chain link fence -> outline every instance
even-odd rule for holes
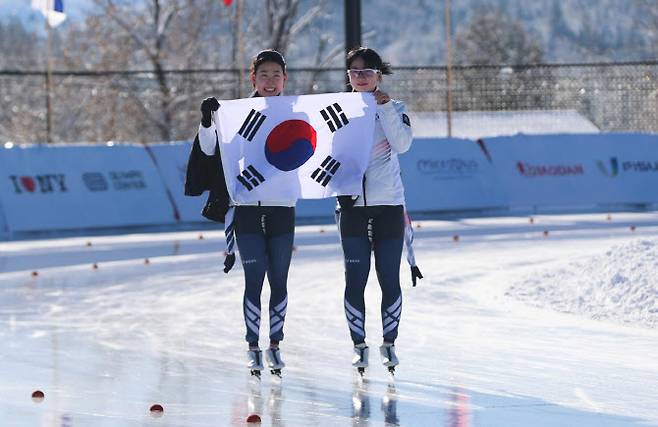
[[[200,116],[198,109],[202,99],[208,96],[231,99],[249,95],[250,87],[246,72],[235,70],[178,70],[159,73],[142,71],[94,72],[53,72],[51,83],[52,142],[151,142],[188,139],[195,134]],[[526,112],[576,112],[602,131],[633,131],[658,133],[658,61],[635,63],[498,66],[459,66],[452,69],[451,90],[452,110],[457,115],[463,112],[496,112],[519,113],[518,120],[534,120]],[[46,76],[44,72],[0,71],[0,143],[35,143],[47,141]],[[404,101],[411,112],[422,113],[447,112],[448,83],[446,67],[406,67],[394,68],[394,75],[385,76],[382,88],[396,98]],[[289,69],[288,95],[343,91],[347,89],[344,69]],[[453,133],[463,133],[469,127],[478,128],[477,114],[471,121],[461,121],[453,123]],[[554,116],[555,129],[560,129],[560,114]]]

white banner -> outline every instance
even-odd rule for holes
[[[323,198],[344,194],[360,194],[363,175],[368,165],[373,135],[376,108],[373,94],[343,93],[296,96],[262,97],[227,101],[221,101],[221,106],[215,116],[219,123],[220,145],[223,165],[229,193],[237,203],[254,202],[260,200],[288,200],[302,198]]]

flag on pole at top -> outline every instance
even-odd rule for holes
[[[32,0],[32,8],[38,10],[45,16],[50,27],[55,27],[62,23],[66,19],[66,15],[64,12],[64,0]]]

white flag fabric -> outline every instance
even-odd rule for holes
[[[53,27],[57,26],[63,22],[66,18],[66,14],[64,12],[64,0],[32,0],[32,8],[41,11],[46,18],[50,26]]]
[[[220,102],[221,106],[215,114],[215,119],[219,124],[218,133],[223,167],[228,191],[232,199],[238,203],[250,203],[262,200],[283,200],[324,198],[339,195],[361,194],[363,176],[367,167],[373,142],[376,107],[374,96],[369,93],[331,93],[314,95],[258,97]]]

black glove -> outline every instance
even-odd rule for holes
[[[216,98],[212,97],[207,97],[209,98],[204,99],[201,105],[200,109],[202,113],[202,120],[201,122],[204,127],[210,127],[211,121],[212,112],[219,110],[220,105]]]
[[[232,254],[227,254],[225,258],[224,263],[225,269],[224,267],[224,272],[227,273],[230,271],[234,264],[236,259],[236,257],[234,253],[230,253]]]
[[[412,286],[415,287],[417,279],[421,279],[424,277],[423,276],[418,267],[419,266],[412,266],[411,269],[412,282]]]
[[[227,199],[223,199],[209,196],[208,200],[201,213],[202,216],[210,220],[221,223],[225,223],[225,216],[229,208]]]

